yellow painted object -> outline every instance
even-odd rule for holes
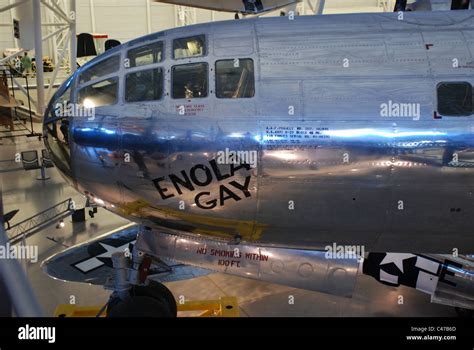
[[[182,303],[178,303],[177,306],[178,312],[202,311],[199,315],[199,317],[239,317],[239,312],[237,298],[235,297],[222,297],[218,300],[189,301]],[[56,317],[96,317],[102,308],[104,306],[79,306],[67,304],[60,304],[56,309],[54,315]],[[104,309],[100,317],[104,317],[106,313]]]
[[[99,313],[103,306],[79,306],[67,304],[60,304],[56,309],[54,315],[56,317],[96,317],[98,313]],[[101,317],[105,317],[105,310],[101,315]]]
[[[239,317],[239,312],[237,298],[235,297],[222,297],[218,300],[191,301],[184,302],[183,304],[178,303],[177,305],[178,311],[203,311],[198,317]]]

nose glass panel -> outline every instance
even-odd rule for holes
[[[68,79],[58,90],[51,100],[46,111],[44,118],[44,124],[43,128],[44,132],[44,142],[56,167],[68,177],[72,177],[71,166],[70,147],[69,143],[70,113],[71,88],[70,87],[72,79]]]

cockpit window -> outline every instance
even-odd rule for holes
[[[189,64],[174,66],[172,69],[172,97],[175,99],[182,99],[203,98],[208,96],[208,67],[207,63],[196,63],[194,64]]]
[[[255,84],[253,60],[249,59],[234,59],[232,60],[221,60],[216,62],[216,96],[219,98],[249,98],[254,96],[255,90]]]
[[[87,86],[81,89],[78,93],[78,104],[82,105],[87,108],[93,108],[113,104],[117,102],[118,88],[118,78],[109,78],[101,81]]]
[[[116,55],[101,61],[92,66],[88,68],[80,74],[79,80],[79,84],[82,84],[92,80],[94,80],[107,75],[115,72],[119,69],[120,59],[119,55]]]
[[[149,101],[161,99],[163,92],[163,76],[161,67],[127,74],[126,79],[126,83],[125,100],[128,102]]]
[[[161,62],[163,59],[163,42],[159,41],[161,42],[157,42],[143,46],[129,50],[127,53],[127,57],[129,60],[129,67],[136,67]]]
[[[173,58],[178,59],[196,57],[205,56],[206,54],[205,35],[199,35],[197,36],[187,37],[173,40]]]

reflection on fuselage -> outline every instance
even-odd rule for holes
[[[469,218],[474,210],[474,133],[470,117],[434,119],[435,76],[420,76],[419,71],[431,65],[426,56],[400,72],[390,59],[382,60],[376,72],[365,60],[345,71],[326,62],[333,53],[347,54],[346,39],[332,33],[324,18],[319,27],[314,19],[297,19],[292,30],[279,26],[281,19],[260,20],[216,25],[219,30],[206,32],[208,55],[181,61],[165,55],[142,67],[120,67],[97,79],[114,79],[118,84],[113,104],[97,106],[94,118],[69,118],[68,124],[57,120],[46,120],[47,144],[58,166],[80,191],[105,203],[109,209],[133,220],[150,226],[230,239],[239,236],[245,240],[308,248],[320,248],[332,243],[365,245],[366,251],[408,251],[437,253],[450,252],[455,248],[473,251],[474,245]],[[124,84],[126,75],[157,67],[163,72],[163,92],[145,94],[140,89],[127,103]],[[379,46],[380,32],[371,32],[370,23],[399,25],[389,14],[377,17],[363,15],[369,24],[359,20],[353,24],[340,17],[350,32],[367,32],[363,45],[354,46],[354,58],[367,56],[368,48]],[[252,60],[254,81],[242,76],[219,80],[223,85],[220,98],[212,85],[218,60],[229,60],[236,56],[237,66],[249,69]],[[196,76],[207,75],[199,86],[200,96],[186,96],[185,84],[173,84],[173,67],[194,65],[201,68]],[[380,103],[397,98],[420,101],[420,114],[413,117],[381,117]],[[176,29],[119,47],[106,54],[126,58],[127,50],[159,40],[170,46],[173,38],[193,34]],[[232,38],[220,38],[221,33],[244,33],[248,38],[249,22],[258,28],[253,34],[259,40],[246,48],[244,39],[230,49],[222,50]],[[256,168],[239,160],[219,162],[222,152],[257,153]],[[395,53],[399,48],[405,55],[421,55],[416,38],[412,46],[386,41]],[[96,81],[92,79],[74,86],[89,95]],[[425,28],[410,21],[408,25],[415,37]],[[275,40],[283,47],[301,46],[301,50],[275,51]],[[296,27],[311,34],[297,40],[292,34]],[[230,81],[241,87],[236,95],[227,85]],[[221,71],[233,73],[232,66],[226,63]],[[286,62],[287,70],[271,68]],[[65,90],[61,89],[51,104],[60,99]],[[452,52],[442,51],[437,54],[451,57]],[[458,74],[447,69],[443,77]],[[282,35],[269,35],[276,30]]]

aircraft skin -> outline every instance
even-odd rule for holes
[[[177,230],[203,236],[307,249],[322,249],[329,244],[363,245],[370,252],[452,253],[455,248],[462,254],[474,252],[472,220],[474,209],[474,115],[450,117],[438,113],[436,88],[440,82],[474,82],[474,20],[472,11],[417,13],[371,14],[262,18],[202,24],[164,31],[131,41],[108,51],[79,69],[58,91],[51,101],[45,116],[45,143],[57,167],[74,187],[108,209],[135,222],[170,232]],[[249,98],[217,98],[215,94],[215,62],[224,59],[253,59],[255,75],[255,95]],[[79,88],[109,78],[119,79],[118,99],[115,104],[97,107],[93,118],[55,116],[55,106],[71,92],[68,102],[76,103]],[[130,68],[121,63],[116,71],[81,85],[78,77],[96,64],[116,54],[125,63],[127,50],[157,41],[164,41],[164,60],[153,65]],[[204,98],[176,99],[171,98],[172,66],[200,62],[208,63],[208,96]],[[124,78],[127,73],[160,66],[164,72],[164,92],[161,101],[125,102]],[[172,39],[202,34],[206,36],[206,52],[204,56],[176,60],[172,58]],[[219,163],[219,157],[225,150],[256,152],[256,165]],[[414,106],[412,115],[398,116],[393,107],[399,104]],[[67,135],[62,143],[56,136],[60,128]]]

